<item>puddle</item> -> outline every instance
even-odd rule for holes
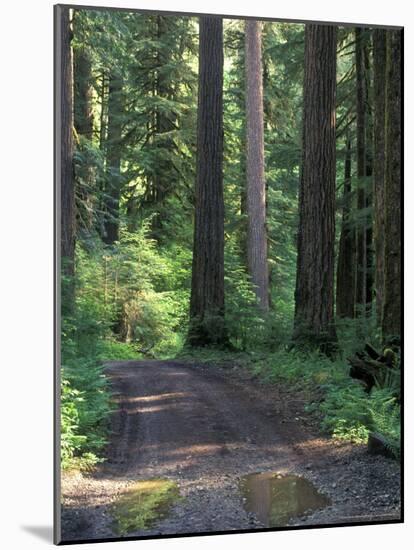
[[[124,535],[142,529],[148,529],[158,520],[166,516],[170,508],[174,502],[181,500],[178,485],[172,481],[165,479],[151,479],[136,482],[127,488],[126,492],[117,499],[112,508],[112,513],[114,520],[114,530],[119,535]]]
[[[244,499],[244,505],[246,510],[255,514],[258,519],[267,527],[274,527],[285,526],[291,518],[306,514],[329,505],[330,499],[318,492],[314,485],[304,478],[292,475],[283,475],[273,472],[245,475],[240,484]]]

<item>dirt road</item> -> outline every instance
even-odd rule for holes
[[[217,368],[203,365],[156,361],[110,363],[105,371],[114,389],[117,409],[113,416],[111,440],[106,463],[92,475],[68,475],[63,478],[62,540],[112,537],[110,505],[133,480],[163,477],[177,481],[184,499],[174,506],[169,515],[149,530],[129,533],[134,536],[191,532],[226,531],[264,527],[255,516],[245,511],[239,487],[240,476],[254,472],[277,471],[305,476],[332,499],[332,505],[306,518],[292,518],[291,524],[335,523],[399,518],[399,466],[394,460],[366,455],[365,448],[342,444],[323,438],[307,425],[302,402],[283,399],[277,387],[260,385],[242,370],[235,368]]]

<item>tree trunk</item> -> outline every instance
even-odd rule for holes
[[[372,233],[372,128],[369,95],[370,97],[370,73],[368,43],[368,34],[360,28],[355,28],[356,46],[355,52],[356,58],[357,100],[357,175],[358,179],[357,206],[358,213],[357,220],[357,258],[356,281],[356,313],[363,316],[369,313],[373,291],[373,262]]]
[[[93,89],[92,84],[91,61],[85,48],[79,46],[74,49],[73,57],[74,73],[74,126],[78,134],[83,136],[91,141],[93,136],[93,121],[92,98]],[[76,32],[76,24],[73,32]]]
[[[329,355],[336,347],[336,333],[334,323],[334,256],[335,220],[336,133],[335,127],[336,87],[336,52],[337,30],[334,26],[308,24],[305,31],[304,113],[303,120],[303,154],[299,201],[298,254],[295,299],[295,312],[294,341],[318,347]]]
[[[352,193],[351,182],[351,168],[352,164],[351,147],[351,141],[348,136],[345,161],[345,175],[343,193],[343,201],[342,224],[339,245],[337,272],[336,301],[336,316],[342,318],[354,318],[355,282],[355,232],[351,222]]]
[[[402,272],[401,241],[401,140],[402,77],[401,73],[402,31],[388,31],[387,52],[386,101],[386,156],[385,179],[385,288],[382,330],[383,338],[385,342],[392,340],[399,342],[401,334],[401,276]]]
[[[356,312],[358,315],[365,314],[365,309],[367,298],[366,276],[367,272],[367,238],[365,214],[366,200],[365,184],[366,166],[366,86],[364,66],[365,66],[363,42],[363,31],[359,28],[355,28],[356,48],[356,69],[357,91],[357,176],[358,180],[357,187],[357,208],[358,212],[357,241],[356,295]]]
[[[108,134],[106,148],[106,185],[104,202],[105,202],[104,242],[107,244],[112,244],[119,239],[119,203],[120,197],[121,175],[120,169],[121,165],[121,150],[120,145],[122,130],[121,120],[122,114],[122,79],[119,74],[111,73],[109,81],[108,112]]]
[[[237,104],[241,119],[239,149],[239,169],[238,180],[240,183],[240,214],[241,218],[240,223],[239,239],[240,255],[242,264],[248,271],[247,240],[247,170],[246,153],[247,149],[246,140],[247,136],[246,121],[246,69],[245,46],[245,39],[243,36],[237,44],[237,60],[235,64],[239,74],[237,85],[240,90],[240,94],[237,98]]]
[[[269,308],[269,294],[268,283],[269,279],[267,257],[266,210],[266,199],[264,157],[263,97],[262,67],[261,56],[261,22],[253,20],[247,20],[245,25],[246,47],[246,133],[247,159],[247,218],[248,222],[247,241],[247,250],[248,268],[260,308],[266,312]]]
[[[99,97],[100,110],[99,117],[99,148],[102,155],[102,172],[97,180],[98,196],[97,203],[98,201],[98,211],[97,216],[98,230],[102,240],[105,234],[105,229],[104,225],[105,221],[105,204],[104,200],[105,190],[105,181],[106,159],[105,151],[106,149],[107,125],[107,110],[108,88],[108,79],[104,71],[101,74],[101,79]]]
[[[372,215],[373,191],[372,177],[373,171],[373,124],[371,95],[372,97],[371,73],[369,47],[371,38],[370,33],[364,42],[363,49],[364,54],[365,100],[366,121],[365,154],[365,210],[366,250],[366,279],[365,283],[366,287],[366,299],[365,308],[368,314],[371,310],[373,295],[374,272],[373,257],[373,213]]]
[[[384,295],[384,249],[385,215],[384,185],[385,173],[385,91],[386,69],[386,35],[387,31],[382,29],[374,29],[373,34],[374,89],[374,164],[373,168],[374,178],[374,229],[375,259],[375,275],[376,309],[377,326],[381,327]]]
[[[63,273],[71,278],[74,274],[75,244],[75,198],[73,156],[74,143],[73,138],[73,80],[70,21],[69,8],[58,6],[58,16],[57,20],[58,36],[60,35],[60,46],[57,58],[58,65],[57,70],[61,84],[61,90],[57,92],[58,111],[61,119],[57,129],[57,142],[60,149],[59,155],[61,200],[61,252]]]
[[[197,154],[197,170],[195,206],[195,220],[190,311],[190,325],[188,341],[192,346],[222,345],[227,342],[224,319],[224,218],[223,173],[222,169],[223,159],[223,20],[217,17],[200,17],[198,117]]]
[[[91,163],[88,151],[88,146],[79,138],[84,138],[91,144],[93,137],[93,119],[92,98],[93,94],[91,61],[86,48],[78,45],[73,51],[74,91],[74,125],[77,135],[77,149],[81,152],[85,159],[76,170],[77,204],[77,224],[78,228],[85,227],[88,231],[92,228],[94,217],[94,196],[93,192],[94,176],[94,167]],[[75,12],[72,23],[75,37],[81,31],[82,23],[82,12]]]

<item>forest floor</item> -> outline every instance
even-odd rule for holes
[[[106,461],[92,473],[64,473],[62,481],[62,541],[115,537],[111,508],[118,498],[134,481],[155,478],[166,478],[177,482],[183,499],[175,503],[167,516],[149,529],[130,532],[127,536],[151,536],[163,534],[198,533],[263,528],[263,524],[253,515],[245,510],[239,485],[241,477],[250,473],[273,471],[298,475],[306,478],[331,499],[331,505],[310,515],[292,518],[288,525],[307,525],[398,520],[400,516],[400,475],[398,462],[381,456],[368,455],[365,446],[351,444],[321,436],[313,417],[304,412],[305,398],[280,386],[260,383],[247,369],[233,365],[212,366],[189,361],[125,361],[108,363],[106,373],[111,381],[117,407],[112,418],[112,433]]]

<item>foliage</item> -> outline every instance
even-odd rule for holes
[[[321,404],[320,409],[324,416],[322,426],[337,437],[358,442],[366,442],[369,432],[380,432],[388,442],[391,450],[398,458],[400,450],[400,408],[389,388],[379,389],[375,388],[368,396],[358,384],[348,386],[329,388],[325,401]]]
[[[239,254],[235,244],[229,242],[226,248],[225,263],[225,283],[226,305],[225,315],[226,325],[231,343],[237,348],[243,350],[251,348],[253,341],[257,342],[264,337],[264,320],[259,313],[256,304],[256,297],[246,271],[245,267],[241,265],[239,258]]]
[[[86,440],[86,436],[77,434],[79,427],[79,416],[77,406],[82,399],[79,391],[71,388],[68,380],[62,375],[62,387],[60,404],[61,408],[61,455],[62,467],[66,468],[71,465],[75,455],[80,449]]]
[[[83,462],[89,465],[96,463],[106,441],[109,426],[108,420],[111,409],[108,382],[104,374],[103,364],[108,360],[136,359],[149,352],[160,356],[173,354],[182,344],[182,335],[186,330],[186,305],[189,292],[181,288],[181,283],[189,277],[184,263],[177,266],[169,250],[163,257],[155,253],[155,242],[148,237],[149,224],[144,222],[135,233],[121,231],[121,241],[112,247],[106,247],[97,239],[90,239],[77,247],[76,283],[76,300],[74,312],[63,317],[62,332],[62,465],[67,467],[83,457]],[[180,262],[185,258],[185,254],[175,251]]]
[[[349,368],[344,357],[332,361],[325,356],[318,353],[302,353],[296,350],[288,352],[282,349],[263,357],[250,366],[254,371],[269,382],[283,382],[293,389],[305,392],[308,398],[307,411],[316,413],[323,429],[335,437],[360,443],[366,442],[370,432],[379,432],[386,438],[393,453],[399,457],[400,439],[400,407],[397,401],[393,384],[374,387],[370,394],[366,393],[359,382],[349,377]]]
[[[399,444],[399,406],[394,396],[398,392],[399,376],[378,380],[376,388],[369,396],[349,377],[346,360],[368,341],[380,348],[381,341],[374,309],[357,320],[336,319],[340,354],[334,361],[317,353],[292,349],[298,218],[298,188],[302,149],[301,135],[304,44],[304,24],[264,22],[263,27],[263,69],[266,197],[270,301],[270,311],[264,315],[257,307],[255,293],[246,269],[246,214],[244,21],[224,20],[224,156],[223,161],[225,216],[225,319],[219,318],[230,340],[230,350],[186,350],[192,261],[196,145],[198,21],[194,18],[87,9],[74,9],[72,46],[75,54],[82,52],[90,65],[90,75],[73,72],[76,84],[89,84],[89,105],[93,119],[91,136],[75,133],[74,171],[76,194],[76,253],[75,278],[62,275],[62,464],[66,468],[76,465],[89,468],[100,460],[107,440],[111,407],[109,387],[103,367],[106,361],[150,357],[196,356],[201,360],[240,362],[268,382],[282,382],[293,390],[305,392],[310,401],[309,408],[319,415],[324,428],[336,436],[364,442],[370,429],[384,434],[397,455]],[[339,28],[337,110],[337,215],[340,220],[346,139],[350,137],[355,158],[355,72],[353,30]],[[116,152],[120,160],[119,205],[115,220],[119,229],[116,241],[105,246],[105,221],[115,215],[107,209],[114,178],[109,151]],[[121,127],[121,138],[114,144],[107,133],[114,94],[119,94],[115,116]],[[355,230],[370,216],[371,210],[354,211],[350,223]],[[108,82],[115,73],[123,87],[115,93]],[[75,86],[75,111],[79,91],[83,86]],[[367,177],[363,184],[369,187],[373,178]]]

